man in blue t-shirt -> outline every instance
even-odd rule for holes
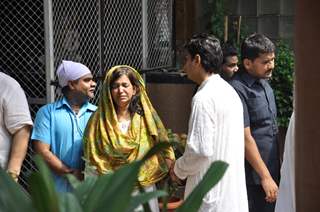
[[[83,64],[70,61],[63,61],[57,70],[57,75],[63,94],[63,98],[52,103],[41,107],[37,113],[31,138],[35,149],[44,159],[52,170],[57,191],[62,192],[71,191],[71,186],[63,175],[72,174],[81,180],[84,177],[82,173],[84,166],[82,159],[82,139],[84,130],[89,119],[92,113],[96,110],[96,107],[87,101],[94,96],[96,84],[93,79],[90,69]]]

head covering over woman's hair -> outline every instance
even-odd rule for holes
[[[142,78],[138,72],[130,66],[120,65],[112,68],[108,71],[104,81],[97,109],[88,122],[84,137],[84,154],[89,165],[94,166],[99,174],[111,172],[126,164],[142,158],[155,143],[160,142],[168,142],[167,132],[162,123],[158,115],[152,105],[146,93],[144,83]],[[110,90],[110,82],[112,73],[120,68],[125,68],[130,69],[139,81],[140,93],[140,103],[143,111],[143,115],[139,115],[138,113],[134,113],[131,119],[131,123],[127,134],[122,134],[118,126],[117,115]],[[168,170],[165,159],[174,159],[174,154],[171,147],[146,161],[140,170],[138,178],[139,183],[144,186],[148,186],[153,184],[161,179],[167,174]]]

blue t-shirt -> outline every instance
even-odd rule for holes
[[[50,151],[54,154],[66,165],[71,168],[80,169],[83,165],[82,157],[83,153],[82,146],[82,140],[84,131],[87,123],[92,113],[96,110],[96,106],[88,102],[83,105],[77,115],[73,112],[65,97],[53,103],[41,107],[37,113],[31,138],[33,140],[37,140],[50,145]],[[71,187],[66,179],[53,173],[57,191],[61,192],[70,191]]]

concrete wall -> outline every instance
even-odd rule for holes
[[[281,38],[286,40],[292,43],[293,39],[294,23],[294,0],[235,0],[230,2],[230,7],[234,9],[230,13],[237,15],[241,15],[243,18],[242,26],[247,26],[247,30],[249,33],[256,32],[262,33],[275,40]]]
[[[230,18],[240,16],[242,17],[241,28],[244,31],[249,34],[255,32],[264,33],[270,38],[275,40],[281,38],[287,40],[292,43],[293,39],[294,21],[294,4],[295,0],[225,0],[225,12]],[[207,8],[208,2],[212,2],[215,0],[200,0],[196,2],[194,7],[195,13],[195,25],[194,32],[203,31],[207,30],[205,26],[209,23],[210,13]],[[231,26],[229,22],[229,31]],[[205,15],[209,12],[209,16]]]

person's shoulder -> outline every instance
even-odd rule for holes
[[[228,82],[229,84],[233,86],[234,85],[238,85],[243,84],[241,77],[241,73],[238,73],[234,74],[234,75]]]
[[[39,108],[38,113],[49,113],[51,112],[60,105],[60,101],[62,100],[57,100],[57,101],[50,103],[44,105],[40,107],[40,110]]]
[[[21,88],[20,84],[13,78],[10,76],[2,72],[0,72],[0,87],[6,88],[9,89],[16,89]]]
[[[234,89],[238,91],[241,90],[245,89],[246,85],[245,81],[242,78],[242,74],[240,73],[236,73],[238,74],[235,74],[233,78],[229,81],[228,82]]]
[[[93,112],[97,110],[97,106],[89,102],[88,103],[88,107],[87,105],[88,110],[92,111]]]
[[[193,97],[192,100],[193,104],[202,105],[202,104],[206,104],[212,100],[210,99],[214,99],[215,93],[216,92],[211,86],[207,84],[205,87],[200,88],[197,92]]]

